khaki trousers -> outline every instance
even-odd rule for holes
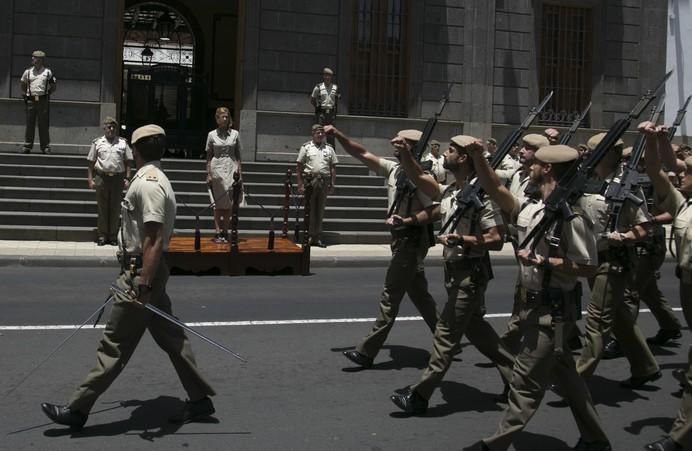
[[[428,252],[427,239],[399,238],[393,240],[391,247],[392,251],[392,257],[386,273],[384,287],[380,298],[378,315],[371,331],[356,348],[358,352],[374,358],[382,347],[396,319],[403,296],[407,294],[420,313],[430,330],[434,332],[438,317],[435,301],[428,291],[428,285],[424,270],[424,259]]]
[[[520,312],[521,329],[523,337],[521,348],[514,363],[510,387],[508,405],[504,412],[494,435],[483,440],[487,447],[493,450],[507,450],[514,440],[517,433],[521,432],[539,407],[549,383],[556,382],[563,388],[582,438],[587,442],[608,440],[592,401],[584,379],[577,374],[573,357],[568,352],[558,357],[554,351],[554,334],[549,307],[544,305],[530,306],[524,304]],[[568,349],[567,340],[574,325],[574,319],[565,318],[563,348]]]
[[[461,338],[465,334],[473,345],[475,346],[497,366],[504,383],[509,383],[514,359],[511,353],[504,348],[499,337],[493,328],[483,317],[484,308],[483,301],[489,278],[488,269],[476,259],[469,262],[447,263],[445,267],[445,284],[447,291],[447,301],[435,329],[433,347],[427,368],[423,372],[421,380],[411,388],[428,400],[439,385],[450,366]]]
[[[97,231],[98,237],[102,237],[108,241],[116,241],[120,223],[120,212],[124,186],[124,173],[120,173],[112,176],[104,175],[97,171],[94,176],[94,181],[96,190],[97,208],[98,215],[97,222]]]
[[[316,178],[311,179],[309,183],[312,187],[311,196],[309,200],[310,204],[309,233],[310,237],[314,240],[318,240],[322,231],[322,226],[328,192],[328,182],[329,178]]]
[[[145,330],[149,330],[157,345],[167,353],[190,400],[197,400],[209,395],[215,395],[214,391],[198,371],[189,341],[182,328],[144,309],[138,307],[130,301],[116,298],[112,305],[112,310],[97,352],[97,362],[95,367],[90,371],[85,380],[72,396],[68,404],[71,409],[88,414],[99,396],[108,388],[124,368],[135,350]],[[151,304],[172,315],[170,299],[166,293],[165,288],[168,277],[168,269],[163,260],[152,283]],[[122,273],[115,283],[125,290],[130,288],[130,274]]]
[[[629,362],[632,376],[639,377],[647,376],[659,371],[659,367],[631,313],[624,303],[624,291],[627,284],[628,273],[624,272],[619,273],[611,270],[611,264],[603,261],[599,266],[595,277],[589,280],[591,291],[591,297],[585,321],[585,343],[577,363],[577,369],[580,375],[587,377],[591,376],[594,372],[603,355],[604,347],[604,338],[612,332],[614,336],[619,342],[623,351]]]
[[[670,432],[671,438],[677,443],[681,445],[683,449],[688,449],[692,448],[692,347],[688,352],[688,360],[687,383],[683,393],[681,405]],[[688,327],[692,328],[692,283],[680,282],[680,295],[681,303]]]

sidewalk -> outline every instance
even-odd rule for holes
[[[0,266],[34,266],[57,267],[117,267],[116,251],[117,247],[108,245],[100,247],[91,242],[24,241],[14,240],[0,240]],[[333,245],[326,248],[311,247],[311,267],[380,267],[387,266],[391,256],[389,245]],[[506,244],[503,250],[491,253],[492,264],[514,264],[514,256],[511,246]],[[440,266],[442,262],[442,246],[438,245],[430,249],[425,263],[430,266]]]

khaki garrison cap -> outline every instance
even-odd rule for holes
[[[440,146],[440,142],[436,140],[432,139],[434,140],[431,140],[429,144],[431,145],[429,146],[438,146],[438,147]]]
[[[333,75],[334,73],[332,69],[328,67],[325,67],[323,70],[323,74],[328,74]]]
[[[456,145],[463,148],[470,145],[475,143],[478,141],[477,138],[471,136],[465,135],[456,135],[450,139],[451,142]]]
[[[537,134],[528,134],[524,136],[523,135],[522,140],[524,144],[538,149],[549,145],[550,144],[548,140],[545,136]]]
[[[157,125],[153,124],[151,124],[140,127],[134,131],[132,135],[131,142],[133,144],[144,138],[157,135],[165,135],[164,129]]]
[[[686,167],[687,172],[692,172],[692,156],[688,157],[684,160]]]
[[[534,156],[536,159],[544,163],[548,163],[552,164],[557,163],[564,163],[576,160],[579,156],[578,151],[566,145],[548,145],[550,146],[545,146],[537,150]]]
[[[36,50],[32,52],[32,56],[34,57],[41,58],[45,58],[46,55],[44,51],[40,50]]]
[[[103,124],[106,125],[113,124],[117,125],[118,123],[114,117],[110,116],[106,116],[103,121]]]
[[[418,142],[422,136],[422,132],[418,130],[412,129],[405,129],[405,130],[398,131],[397,136],[411,141]]]
[[[323,125],[319,124],[314,124],[311,129],[312,132],[320,131],[324,131],[324,129]]]
[[[624,148],[622,154],[622,158],[628,158],[631,154],[633,150],[633,147],[631,146]]]
[[[606,135],[606,133],[600,133],[591,137],[587,142],[587,146],[590,151],[593,151],[603,139]],[[618,140],[615,144],[615,146],[624,146],[624,142],[622,139],[618,139]]]

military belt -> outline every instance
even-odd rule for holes
[[[96,171],[99,175],[106,176],[110,177],[118,175],[119,175],[123,174],[119,172],[109,172],[96,169]]]
[[[411,238],[420,236],[422,232],[422,227],[418,226],[409,226],[401,228],[391,229],[391,233],[393,238]]]

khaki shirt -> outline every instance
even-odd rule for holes
[[[390,209],[396,198],[396,184],[398,175],[403,171],[398,162],[394,162],[380,157],[379,161],[380,165],[377,174],[386,178],[386,183],[388,198],[388,209]],[[409,208],[409,199],[407,196],[402,199],[398,212],[400,216],[406,216],[415,214],[433,205],[433,201],[417,189],[411,199],[411,203]]]
[[[427,153],[422,159],[423,162],[427,161],[431,161],[432,165],[431,172],[433,176],[438,183],[443,184],[447,183],[447,175],[448,171],[443,167],[444,158],[441,154],[439,157],[435,157],[432,153]]]
[[[318,176],[329,177],[331,168],[338,163],[338,159],[332,146],[326,143],[316,144],[312,141],[308,141],[301,146],[296,162],[303,164],[303,175],[308,176]]]
[[[514,175],[521,166],[519,162],[507,154],[500,163],[498,167],[495,171],[501,182],[506,185],[510,182]]]
[[[121,230],[119,234],[120,248],[130,254],[141,254],[144,236],[144,224],[148,222],[155,222],[163,225],[163,250],[167,251],[169,241],[173,231],[176,213],[176,203],[175,194],[167,177],[161,169],[161,161],[151,161],[140,168],[134,176],[121,204],[122,218]]]
[[[569,221],[563,223],[561,233],[561,242],[557,256],[567,258],[577,264],[586,265],[596,265],[598,260],[596,240],[591,229],[590,220],[583,216],[577,215]],[[545,207],[542,201],[527,204],[520,210],[520,203],[516,199],[513,215],[516,219],[519,242],[521,243],[532,229],[539,223],[543,216]],[[521,286],[527,289],[538,291],[543,289],[543,278],[544,270],[535,266],[525,266],[520,263],[520,274]],[[549,286],[555,288],[559,288],[565,291],[571,291],[575,287],[578,277],[574,275],[565,273],[556,269],[552,269]],[[547,257],[549,248],[544,236],[535,248],[537,254]]]
[[[93,163],[96,170],[110,174],[126,172],[125,162],[133,160],[132,151],[123,137],[115,136],[112,142],[108,140],[105,135],[92,141],[90,150],[87,156],[87,160]]]
[[[686,198],[669,183],[669,190],[661,196],[656,195],[655,201],[656,205],[671,214],[674,218],[672,228],[675,241],[679,266],[688,273],[692,273],[692,198]]]
[[[515,198],[519,199],[520,204],[526,200],[525,190],[530,180],[529,171],[521,168],[515,172],[511,179],[509,187],[509,191]]]
[[[456,228],[453,232],[459,235],[476,235],[494,227],[503,225],[500,207],[486,197],[483,201],[483,208],[474,215],[472,209],[466,212],[459,222]],[[442,224],[446,224],[456,209],[456,195],[462,189],[454,185],[440,186],[441,193],[440,208],[440,212],[442,216]],[[445,261],[452,261],[461,259],[465,257],[475,258],[484,256],[487,251],[473,247],[463,246],[455,246],[455,247],[443,246],[443,257]],[[471,224],[473,219],[475,219],[475,224]]]
[[[598,250],[600,252],[608,249],[608,241],[604,234],[610,230],[609,222],[608,207],[604,196],[600,194],[587,194],[583,194],[581,205],[585,214],[590,218],[594,225],[594,232],[597,238]],[[645,203],[638,207],[631,202],[625,202],[620,213],[618,224],[615,230],[619,232],[626,232],[636,225],[645,223],[650,221],[647,208]],[[638,197],[643,198],[643,193],[639,193]],[[627,246],[634,246],[634,243],[628,243]]]
[[[31,96],[40,96],[47,95],[49,91],[49,84],[57,83],[51,69],[44,67],[38,72],[33,66],[25,70],[21,78],[22,82],[26,83],[27,89],[24,95]]]
[[[333,83],[328,87],[323,81],[314,87],[310,97],[315,100],[315,104],[319,107],[323,109],[334,109],[336,105],[337,101],[338,93],[338,89],[337,85]]]

